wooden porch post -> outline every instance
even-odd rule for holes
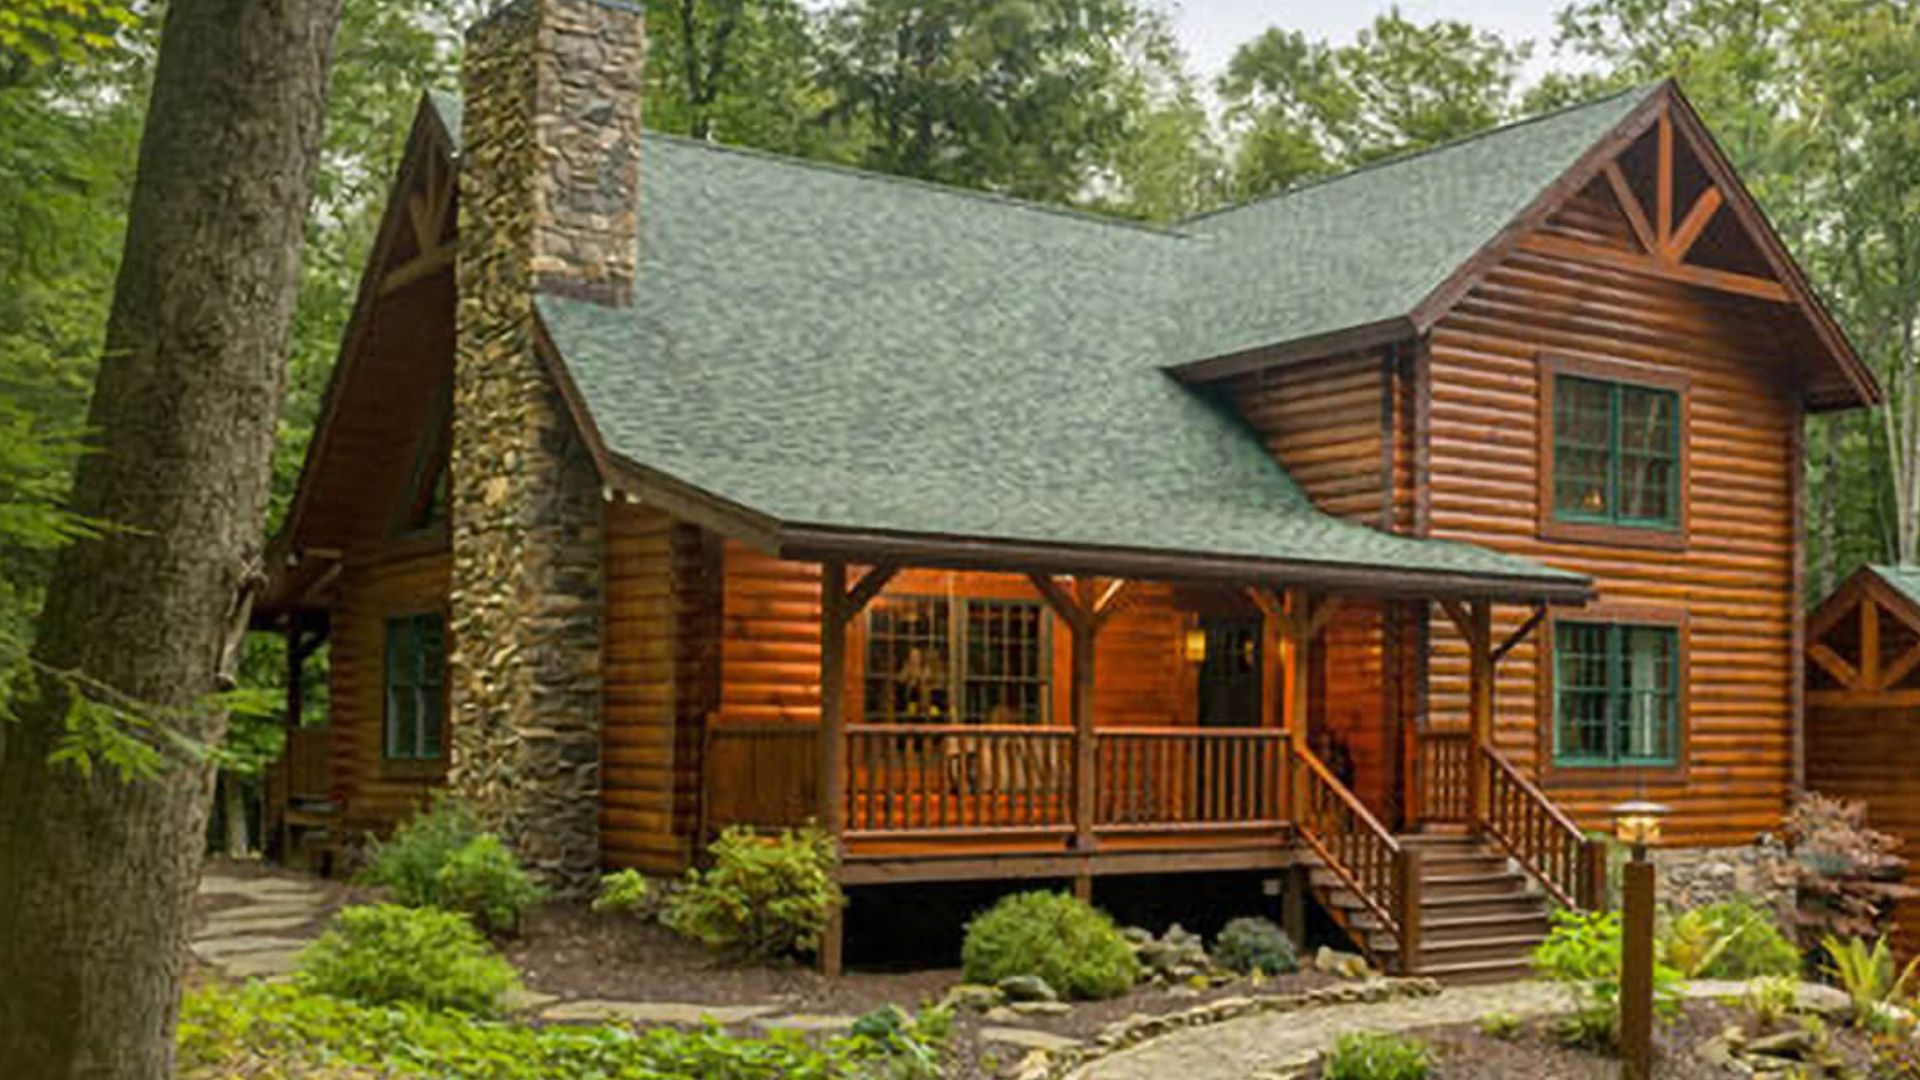
[[[1071,699],[1075,752],[1073,822],[1076,850],[1090,851],[1094,848],[1095,784],[1096,761],[1094,704],[1096,669],[1095,625],[1092,619],[1083,615],[1071,628]],[[1076,893],[1090,892],[1090,882],[1083,886],[1076,877]]]
[[[832,839],[837,852],[844,854],[844,835],[846,816],[846,782],[843,701],[844,697],[846,626],[846,564],[835,561],[822,564],[820,725],[819,729],[818,758],[821,826]],[[835,977],[843,971],[844,911],[836,907],[830,914],[821,939],[819,961],[824,974]]]
[[[1471,818],[1476,826],[1485,824],[1490,808],[1490,772],[1483,761],[1482,749],[1493,745],[1494,687],[1494,665],[1490,601],[1477,600],[1472,602],[1468,611],[1467,637],[1470,654],[1470,723],[1472,748],[1470,753],[1472,784],[1471,797]]]
[[[847,565],[837,560],[822,563],[820,722],[818,752],[818,784],[821,828],[831,837],[838,853],[844,855],[848,797],[844,705],[844,695],[847,672],[846,641],[848,623],[881,591],[898,570],[896,565],[883,563],[872,567],[850,591],[847,587]],[[837,908],[831,912],[820,943],[819,960],[824,974],[837,976],[842,970],[844,934],[844,912]]]

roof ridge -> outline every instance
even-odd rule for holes
[[[844,176],[850,179],[885,183],[924,190],[930,193],[970,199],[1101,225],[1118,227],[1175,239],[1188,239],[1191,235],[1176,227],[1177,223],[1161,224],[1057,204],[1045,203],[990,191],[937,182],[825,160],[775,152],[757,148],[702,139],[676,133],[647,129],[642,132],[642,139],[657,139],[704,150],[757,159]]]
[[[1281,200],[1365,174],[1458,148],[1469,144],[1572,113],[1599,106],[1633,94],[1654,92],[1663,84],[1662,80],[1630,85],[1592,98],[1515,119],[1502,124],[1478,130],[1453,140],[1392,154],[1340,172],[1313,178],[1291,187],[1261,195],[1243,202],[1207,210],[1178,219],[1174,224],[1182,226]]]

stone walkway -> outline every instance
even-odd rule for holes
[[[1340,1034],[1353,1031],[1401,1031],[1475,1021],[1492,1012],[1507,1012],[1525,1020],[1564,1011],[1566,998],[1562,989],[1539,980],[1481,986],[1449,988],[1430,998],[1330,1007],[1297,1012],[1257,1014],[1217,1024],[1178,1031],[1093,1062],[1071,1074],[1074,1080],[1151,1080],[1178,1075],[1183,1080],[1233,1080],[1287,1076],[1306,1067]],[[1844,995],[1829,987],[1802,984],[1802,1007],[1828,1012],[1845,1007]],[[1687,985],[1686,996],[1700,1000],[1740,996],[1746,983],[1703,980]]]
[[[215,910],[192,935],[191,949],[198,958],[233,978],[259,978],[276,981],[290,977],[300,952],[317,934],[316,921],[328,912],[329,900],[325,893],[310,884],[279,877],[232,877],[210,874],[203,877],[198,888],[202,896],[239,898],[241,902]]]

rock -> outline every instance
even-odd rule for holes
[[[694,1026],[710,1022],[723,1025],[739,1023],[779,1011],[772,1005],[753,1005],[731,1006],[697,1003],[628,1001],[599,999],[585,999],[562,1003],[547,1009],[541,1018],[558,1022],[623,1022],[640,1025],[677,1025]]]
[[[990,1026],[981,1028],[978,1035],[983,1041],[1001,1043],[1028,1049],[1051,1052],[1074,1048],[1082,1045],[1079,1041],[1068,1037],[1027,1028],[1013,1027]]]
[[[1020,1015],[1014,1012],[1010,1006],[1001,1005],[990,1008],[982,1014],[982,1020],[990,1024],[1010,1024],[1018,1022]]]
[[[1051,1016],[1065,1015],[1071,1011],[1071,1007],[1067,1002],[1053,1001],[1021,1001],[1012,1003],[1009,1007],[1016,1015],[1026,1017]]]
[[[1128,926],[1121,930],[1122,937],[1131,945],[1137,947],[1152,943],[1155,939],[1151,932],[1142,927],[1134,926]]]
[[[859,1018],[854,1016],[837,1014],[811,1014],[798,1013],[788,1015],[754,1018],[752,1025],[766,1031],[783,1030],[806,1033],[823,1032],[843,1032],[853,1027]]]
[[[1748,1042],[1744,1048],[1745,1053],[1751,1055],[1758,1054],[1774,1056],[1797,1057],[1803,1056],[1813,1049],[1813,1038],[1811,1033],[1803,1029],[1794,1029],[1755,1038]]]
[[[1058,1000],[1058,994],[1044,979],[1036,975],[1015,975],[1002,979],[996,986],[999,991],[1009,1002],[1052,1001]]]
[[[1370,972],[1365,958],[1357,954],[1339,951],[1323,945],[1316,953],[1313,966],[1316,971],[1348,978],[1365,978]]]
[[[191,947],[194,953],[202,959],[217,962],[224,958],[245,953],[280,951],[298,951],[308,943],[303,939],[271,936],[242,935],[238,936],[204,938],[193,943]]]
[[[260,978],[269,981],[278,981],[292,975],[299,967],[300,948],[243,953],[222,958],[215,963],[228,975],[237,978]]]
[[[517,987],[508,991],[504,998],[503,1002],[507,1010],[512,1013],[536,1013],[556,1003],[559,999],[557,995],[529,990],[522,987]]]
[[[947,991],[943,1002],[951,1007],[977,1012],[982,1012],[1001,1004],[1003,1000],[1003,994],[998,988],[990,985],[964,983],[955,985]]]
[[[1188,998],[1197,997],[1199,992],[1190,986],[1184,985],[1169,985],[1166,990],[1166,996],[1180,998]]]

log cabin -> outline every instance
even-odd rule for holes
[[[565,884],[614,866],[678,872],[721,827],[818,823],[838,843],[845,886],[921,890],[950,882],[1056,881],[1087,897],[1115,875],[1269,873],[1295,933],[1313,903],[1384,966],[1462,978],[1515,972],[1553,906],[1603,903],[1598,830],[1628,797],[1665,801],[1674,857],[1743,845],[1778,822],[1800,774],[1800,433],[1805,413],[1872,405],[1880,392],[1677,85],[1644,86],[1215,213],[1164,225],[1131,222],[642,131],[640,16],[620,0],[518,0],[472,30],[460,96],[427,95],[414,123],[258,611],[299,656],[328,641],[328,723],[299,732],[276,799],[284,825],[337,837],[386,828],[438,788],[470,799],[538,873]],[[846,926],[836,919],[821,959],[837,970]]]
[[[1804,673],[1805,682],[1807,787],[1830,796],[1865,803],[1869,824],[1903,842],[1899,854],[1911,863],[1920,847],[1920,789],[1912,777],[1913,749],[1920,734],[1920,567],[1867,565],[1855,572],[1808,615]],[[1920,896],[1896,900],[1891,913],[1896,950],[1905,957],[1920,953]]]

